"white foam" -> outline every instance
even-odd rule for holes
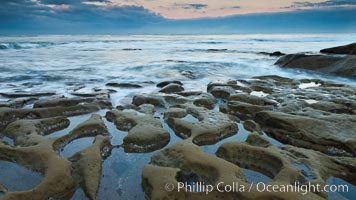
[[[304,89],[309,88],[322,86],[321,85],[320,83],[311,82],[309,83],[301,83],[299,86],[300,89]]]
[[[313,104],[318,102],[318,101],[310,99],[306,100],[303,100],[309,104]]]
[[[253,91],[249,94],[251,95],[259,97],[265,97],[269,95],[270,94],[265,93],[262,91]]]

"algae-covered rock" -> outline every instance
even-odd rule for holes
[[[124,139],[122,147],[123,146],[126,152],[150,152],[161,148],[168,144],[170,137],[169,133],[163,129],[160,121],[156,119],[151,115],[141,113],[133,112],[125,112],[117,110],[113,110],[106,113],[106,118],[110,121],[114,123],[118,129],[124,131],[128,131],[128,135]]]
[[[257,113],[255,120],[262,125],[266,132],[282,142],[306,148],[315,149],[331,155],[356,155],[356,137],[355,133],[356,127],[356,116],[352,115],[347,116],[341,115],[335,115],[319,116],[319,118],[314,118],[289,114],[278,112],[265,111],[263,112]]]
[[[84,105],[79,105],[63,107],[38,108],[32,109],[15,109],[3,107],[2,109],[0,106],[0,130],[2,130],[10,123],[15,121],[19,119],[36,119],[53,117],[58,116],[71,116],[85,114],[94,112],[99,110],[99,106],[92,104],[82,104]]]
[[[16,192],[8,192],[1,198],[6,200],[29,199],[70,199],[74,192],[78,183],[82,186],[84,191],[90,199],[94,199],[99,186],[101,174],[101,164],[103,152],[111,148],[110,142],[107,137],[101,136],[109,134],[100,116],[94,114],[90,119],[80,124],[68,134],[60,137],[48,138],[44,136],[58,130],[64,129],[68,124],[68,120],[64,117],[57,117],[45,119],[19,120],[8,125],[5,131],[6,135],[13,138],[16,143],[14,147],[0,143],[0,160],[4,160],[16,163],[33,170],[42,173],[44,176],[41,182],[34,188],[29,190]],[[76,154],[71,158],[74,163],[74,174],[73,171],[73,163],[57,154],[58,151],[72,141],[80,137],[97,136],[94,144],[86,149]]]
[[[158,153],[152,157],[150,164],[144,167],[142,175],[142,185],[145,192],[149,199],[240,199],[314,199],[324,199],[316,194],[308,193],[304,195],[300,193],[287,192],[273,193],[257,191],[256,185],[251,185],[246,182],[242,169],[232,163],[206,153],[201,149],[189,141],[185,140],[174,145]],[[206,184],[213,188],[207,189]],[[234,189],[226,190],[229,187],[234,187]],[[295,169],[295,173],[299,173],[298,169]],[[201,184],[203,187],[193,185]]]
[[[231,120],[228,115],[222,113],[217,111],[207,109],[203,107],[198,107],[194,105],[186,104],[181,106],[181,108],[185,109],[187,114],[190,114],[198,120],[197,122],[188,121],[182,118],[168,118],[167,123],[168,121],[169,126],[174,130],[175,134],[184,139],[191,138],[195,144],[202,145],[213,144],[221,140],[231,136],[237,133],[238,129],[236,123]]]
[[[170,94],[171,93],[175,93],[184,91],[184,88],[179,84],[171,83],[167,85],[162,88],[159,92]]]

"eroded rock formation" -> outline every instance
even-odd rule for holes
[[[67,117],[57,117],[41,119],[21,120],[16,121],[8,125],[4,132],[7,137],[12,138],[15,142],[17,146],[11,146],[4,144],[0,144],[0,160],[4,160],[17,163],[28,168],[43,174],[43,180],[34,188],[26,191],[16,192],[8,192],[1,198],[6,200],[31,199],[69,199],[74,193],[77,183],[81,186],[90,199],[96,199],[96,193],[98,189],[101,173],[101,169],[102,155],[110,149],[110,142],[108,138],[103,135],[109,134],[99,115],[93,115],[89,120],[81,124],[75,129],[68,134],[60,137],[49,138],[45,137],[52,132],[66,128],[69,124]],[[95,136],[96,138],[93,145],[76,154],[69,160],[60,156],[58,151],[74,140],[83,137],[88,137]]]
[[[143,167],[142,176],[143,190],[149,199],[320,199],[326,199],[329,195],[324,192],[264,192],[258,191],[257,185],[248,181],[248,169],[264,175],[270,179],[265,185],[326,185],[329,177],[337,177],[355,185],[356,148],[355,127],[356,90],[354,86],[316,79],[293,79],[276,76],[261,76],[243,80],[229,80],[225,82],[211,83],[207,86],[207,92],[199,91],[182,91],[182,82],[170,81],[159,83],[158,87],[167,91],[136,95],[132,99],[132,104],[120,105],[113,109],[110,97],[112,90],[95,88],[90,92],[73,89],[72,95],[80,97],[66,98],[62,96],[42,97],[44,96],[12,98],[0,104],[0,160],[13,162],[44,175],[42,181],[35,187],[29,190],[16,192],[7,190],[6,183],[0,183],[1,199],[11,200],[26,199],[70,199],[80,186],[88,199],[96,199],[102,177],[103,168],[102,163],[110,154],[113,148],[118,148],[125,153],[142,153],[153,152],[150,163]],[[97,114],[93,114],[90,118],[64,133],[55,136],[51,135],[69,127],[72,116],[82,115],[99,111],[107,108],[105,117],[109,122]],[[69,145],[84,138],[92,139],[89,146],[65,157],[61,154]],[[214,186],[213,191],[189,191],[188,188],[200,182]],[[246,192],[238,191],[221,192],[224,188],[238,183]],[[112,134],[125,134],[119,144],[111,145]],[[114,123],[120,132],[109,133],[105,123]],[[187,183],[177,191],[179,182]]]

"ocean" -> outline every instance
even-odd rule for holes
[[[4,92],[16,90],[27,91],[35,91],[54,90],[61,94],[65,94],[74,85],[84,85],[88,87],[103,87],[108,82],[142,82],[149,81],[158,82],[164,80],[182,80],[186,87],[198,90],[205,89],[207,83],[220,80],[246,78],[254,76],[273,74],[293,78],[319,78],[355,84],[355,80],[326,75],[310,71],[286,69],[273,65],[277,58],[258,53],[279,51],[286,53],[295,53],[299,52],[316,53],[321,49],[351,43],[356,41],[356,35],[344,34],[327,34],[323,35],[296,34],[292,35],[133,35],[127,36],[105,35],[60,35],[0,37],[0,61],[0,92]],[[154,88],[145,88],[146,91]]]

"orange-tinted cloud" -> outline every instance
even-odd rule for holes
[[[263,13],[290,11],[298,9],[311,9],[310,5],[318,6],[318,8],[327,7],[334,5],[350,6],[355,5],[355,0],[282,0],[207,0],[157,0],[112,0],[112,4],[123,5],[140,5],[167,18],[180,19],[210,17],[216,17],[233,15],[238,14]]]

